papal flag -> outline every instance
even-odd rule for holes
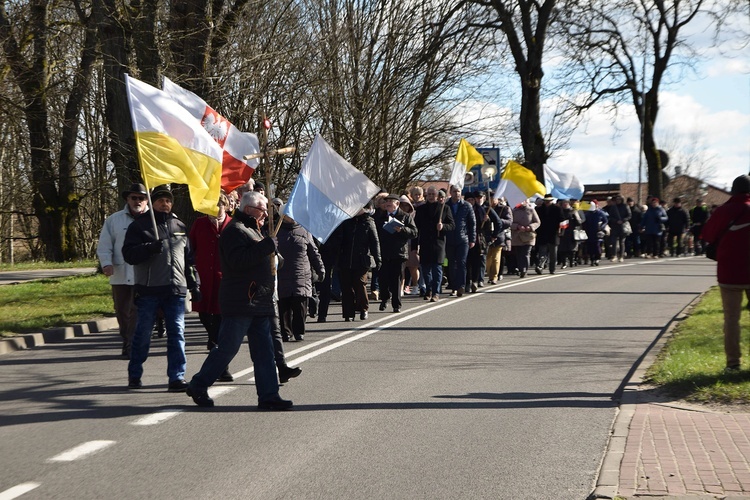
[[[202,125],[220,146],[223,150],[221,187],[227,193],[246,183],[253,174],[258,164],[258,159],[244,160],[245,155],[256,154],[260,152],[258,137],[254,134],[241,131],[225,118],[208,105],[204,100],[194,93],[181,87],[165,77],[163,84],[163,90],[189,111],[192,116]]]
[[[377,185],[339,155],[321,136],[317,135],[306,158],[282,214],[289,216],[306,229],[323,244],[341,222],[356,215],[359,211],[380,189]]]
[[[570,173],[556,171],[545,164],[544,167],[545,181],[547,188],[547,192],[557,199],[573,199],[580,200],[584,192],[584,186],[576,176]]]
[[[461,139],[454,165],[449,182],[449,184],[457,187],[460,191],[464,188],[465,174],[470,171],[474,165],[484,165],[484,157],[470,144],[465,139]]]
[[[545,195],[545,188],[543,184],[538,181],[534,173],[529,169],[510,159],[505,168],[494,196],[496,198],[505,197],[509,206],[513,207],[527,199],[536,195],[541,196]]]
[[[126,82],[133,126],[144,184],[149,189],[161,184],[175,183],[188,185],[193,209],[213,216],[218,213],[218,202],[220,191],[222,149],[188,111],[163,91],[126,75]]]

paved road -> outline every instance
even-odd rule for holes
[[[34,280],[70,276],[88,274],[93,274],[97,269],[93,267],[87,268],[73,268],[61,269],[39,270],[15,271],[8,271],[0,272],[0,285],[14,284]]]
[[[648,347],[678,312],[714,283],[714,265],[704,259],[689,258],[585,267],[551,276],[510,278],[479,293],[431,304],[409,296],[402,314],[373,312],[369,322],[309,324],[305,342],[288,344],[288,358],[303,367],[303,375],[282,387],[282,395],[296,401],[293,412],[265,413],[256,411],[249,356],[245,348],[231,366],[239,381],[212,388],[218,406],[209,410],[197,409],[185,395],[166,393],[164,340],[156,341],[144,375],[145,391],[126,392],[126,362],[117,359],[119,343],[115,333],[90,336],[0,357],[0,498],[29,490],[22,498],[258,498],[400,498],[583,499],[591,492],[616,411],[620,387]],[[194,317],[189,318],[188,373],[195,373],[205,356],[205,339]],[[89,455],[77,448],[84,443],[93,450]]]

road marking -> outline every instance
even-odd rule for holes
[[[94,440],[82,444],[48,459],[49,462],[68,462],[83,458],[91,454],[95,453],[116,443],[115,441],[105,440]]]
[[[484,293],[494,293],[533,282],[559,278],[566,275],[594,272],[606,269],[610,271],[612,267],[620,268],[689,258],[693,257],[683,257],[681,258],[667,258],[656,261],[621,263],[615,266],[592,266],[588,268],[572,270],[559,273],[533,276],[508,282],[500,283],[479,293],[468,293],[460,298],[441,299],[438,303],[428,302],[412,309],[407,313],[398,315],[397,319],[389,321],[394,316],[386,316],[364,324],[360,327],[354,328],[312,343],[286,353],[287,359],[303,352],[313,350],[307,354],[294,358],[289,361],[299,364],[343,346],[435,310],[453,305],[480,296]],[[253,367],[235,373],[238,378],[253,373]],[[370,328],[381,322],[385,323],[375,328]]]
[[[13,487],[0,493],[0,500],[11,500],[17,498],[34,489],[41,485],[40,483],[30,482],[26,482]]]
[[[144,416],[138,419],[131,423],[131,425],[142,426],[156,425],[172,418],[183,412],[183,410],[166,410]]]

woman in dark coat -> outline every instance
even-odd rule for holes
[[[377,269],[381,266],[380,244],[374,221],[370,214],[371,204],[364,208],[354,217],[343,222],[332,236],[337,241],[340,251],[338,256],[339,280],[341,289],[342,313],[345,321],[354,320],[356,312],[360,311],[360,319],[364,320],[368,318],[369,302],[367,291],[367,274],[371,267]]]
[[[278,252],[284,260],[278,271],[278,282],[279,312],[283,337],[286,341],[293,335],[297,341],[303,340],[305,331],[305,323],[307,315],[308,298],[312,297],[313,277],[315,271],[315,281],[323,278],[325,270],[321,257],[310,233],[289,217],[285,216],[277,235],[278,243]]]

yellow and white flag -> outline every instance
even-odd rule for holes
[[[195,210],[211,215],[219,213],[217,205],[220,193],[222,169],[222,148],[190,113],[163,91],[127,75],[126,82],[133,126],[144,184],[149,189],[161,184],[175,183],[188,185],[192,204]]]
[[[484,157],[470,144],[465,139],[461,139],[450,179],[449,184],[457,187],[459,191],[463,189],[466,174],[474,165],[484,165]]]
[[[495,194],[495,198],[505,197],[510,207],[513,207],[527,199],[535,195],[544,196],[546,190],[544,185],[538,181],[534,173],[529,169],[510,159],[506,166]]]

